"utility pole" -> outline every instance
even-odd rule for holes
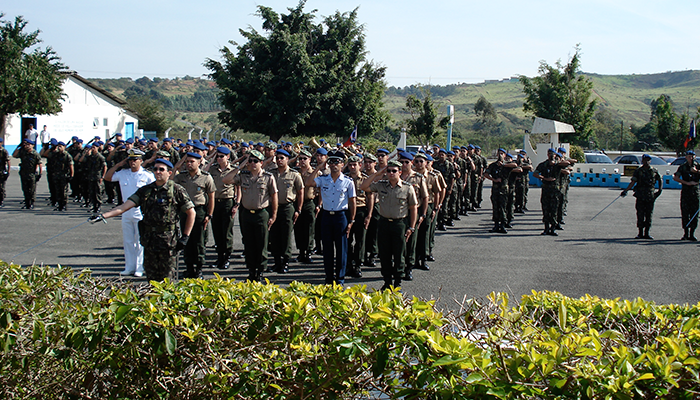
[[[620,145],[619,147],[620,155],[622,155],[623,136],[623,130],[624,128],[623,121],[621,121],[620,126]]]

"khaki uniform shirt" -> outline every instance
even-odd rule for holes
[[[352,175],[346,175],[353,180],[355,185],[356,199],[356,208],[367,206],[366,199],[367,195],[365,191],[360,190],[360,187],[365,180],[368,176],[364,173],[360,172],[357,178],[350,176]]]
[[[310,186],[305,186],[304,191],[304,201],[306,201],[314,199],[318,193],[318,189],[316,187]],[[301,174],[303,181],[307,181],[305,180],[313,173],[313,169],[310,168],[307,172],[298,172]]]
[[[419,204],[423,201],[422,200],[429,197],[429,195],[424,175],[416,172],[412,172],[404,181],[407,182],[413,186],[416,194]]]
[[[212,193],[216,191],[216,187],[213,179],[209,173],[200,171],[194,177],[190,176],[189,172],[181,173],[177,174],[174,179],[175,183],[179,184],[185,188],[190,198],[195,206],[202,206],[207,204],[207,194]]]
[[[390,219],[399,219],[404,218],[409,215],[409,207],[417,205],[418,203],[416,195],[412,185],[406,182],[399,180],[393,188],[388,180],[381,180],[370,184],[370,191],[377,192],[379,200],[379,213],[382,217]]]
[[[228,199],[236,197],[235,196],[234,184],[224,184],[222,178],[227,174],[234,169],[230,164],[231,163],[227,164],[226,168],[222,170],[217,162],[211,168],[210,166],[209,172],[214,182],[216,189],[215,199]]]
[[[295,202],[298,191],[304,189],[304,183],[300,173],[287,167],[286,171],[280,173],[278,168],[274,170],[270,173],[275,177],[278,191],[279,192],[278,199],[278,204],[282,205]]]
[[[435,197],[441,190],[437,175],[434,171],[427,171],[426,178],[426,186],[428,193],[429,197],[428,202],[429,204],[434,203]]]
[[[247,170],[243,170],[234,177],[233,184],[241,186],[241,196],[240,203],[245,209],[252,210],[257,210],[268,207],[271,193],[277,193],[277,188],[276,181],[272,175],[268,171],[263,171],[258,175],[253,175]]]

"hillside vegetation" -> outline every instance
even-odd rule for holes
[[[454,141],[459,144],[470,140],[489,145],[516,143],[521,141],[523,132],[531,128],[531,119],[524,114],[522,107],[524,96],[521,85],[516,78],[502,81],[473,84],[457,84],[429,87],[440,115],[444,115],[448,104],[455,105]],[[663,94],[670,96],[678,112],[687,112],[694,117],[700,104],[700,71],[691,70],[641,75],[604,75],[585,73],[594,83],[594,92],[598,99],[598,113],[607,121],[599,126],[600,130],[619,129],[620,121],[626,126],[642,126],[649,121],[651,102]],[[215,117],[221,107],[216,100],[217,87],[211,80],[187,77],[174,79],[150,78],[91,79],[98,85],[119,96],[144,95],[161,100],[168,116],[168,122],[176,136],[185,134],[190,129],[189,125],[177,122],[185,120],[209,130],[223,128]],[[385,91],[384,103],[393,118],[389,131],[380,133],[383,139],[397,138],[397,132],[409,115],[403,111],[407,94],[413,94],[422,97],[421,86],[409,86],[401,88],[390,87]],[[498,123],[487,131],[479,128],[473,106],[481,96],[493,105],[498,115]],[[609,133],[600,132],[599,138]],[[360,137],[367,134],[360,131]],[[444,134],[439,140],[444,141]]]

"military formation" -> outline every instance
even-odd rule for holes
[[[446,231],[457,220],[482,209],[484,180],[491,180],[491,208],[494,234],[507,234],[515,217],[528,211],[529,173],[541,181],[542,235],[556,236],[565,223],[570,175],[577,160],[567,157],[565,148],[549,149],[547,160],[535,166],[523,149],[514,156],[505,149],[498,149],[495,160],[489,163],[476,144],[445,149],[437,145],[415,152],[380,148],[372,153],[355,144],[349,149],[324,143],[258,142],[190,140],[184,143],[177,139],[122,140],[120,133],[104,143],[97,137],[86,143],[76,136],[67,144],[41,134],[41,151],[35,150],[36,142],[28,137],[11,155],[20,161],[19,171],[24,197],[22,209],[33,210],[36,200],[36,185],[45,170],[50,194],[48,204],[61,213],[70,206],[87,208],[93,224],[121,214],[126,268],[120,274],[159,280],[178,276],[176,257],[182,249],[185,278],[200,278],[204,267],[228,270],[233,253],[234,221],[237,216],[249,280],[262,282],[266,273],[284,274],[314,262],[312,255],[322,256],[326,283],[344,284],[347,278],[362,278],[363,268],[380,267],[385,289],[413,279],[413,270],[429,271],[437,231]],[[634,188],[640,239],[649,239],[653,206],[663,187],[659,173],[647,163],[651,157],[643,156],[644,164],[637,170],[621,196]],[[694,241],[700,197],[700,165],[689,150],[686,164],[679,167],[674,179],[682,184],[681,210],[685,240]],[[5,182],[10,173],[11,158],[0,142],[0,207],[5,200]],[[206,250],[211,234],[217,259],[207,266]],[[103,204],[119,204],[102,214]]]

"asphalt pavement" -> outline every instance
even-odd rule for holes
[[[439,307],[454,309],[465,298],[483,298],[491,292],[507,292],[514,301],[531,291],[551,290],[574,298],[588,294],[606,298],[634,299],[638,297],[663,304],[700,302],[700,284],[697,243],[679,240],[682,235],[678,190],[665,190],[656,203],[651,232],[654,241],[633,239],[637,235],[634,197],[621,198],[592,221],[592,217],[618,197],[620,190],[607,188],[571,187],[566,225],[557,237],[543,236],[538,188],[530,188],[527,214],[517,216],[508,234],[491,234],[490,189],[485,187],[483,209],[464,217],[436,237],[435,262],[429,263],[431,271],[414,271],[414,280],[403,284],[402,290],[406,295],[438,300]],[[90,214],[76,203],[69,203],[67,212],[55,212],[47,204],[48,191],[45,178],[39,183],[35,210],[20,210],[22,195],[18,174],[14,170],[7,183],[8,196],[0,213],[0,260],[22,264],[68,265],[77,270],[89,269],[97,276],[118,279],[124,261],[122,248],[121,225],[118,218],[94,225],[85,222]],[[283,285],[295,280],[315,284],[323,283],[322,257],[312,256],[314,263],[308,266],[292,263],[288,274],[266,274],[272,283]],[[215,272],[226,278],[241,280],[247,276],[243,258],[238,257],[243,249],[239,227],[236,220],[234,253],[230,269],[222,271],[212,268],[204,268],[205,278],[211,278]],[[383,283],[378,268],[364,268],[362,279],[347,278],[346,285],[360,284],[379,289]],[[211,264],[215,261],[215,250],[210,236],[207,259]],[[112,206],[104,205],[103,212]],[[144,280],[132,277],[123,279]]]

